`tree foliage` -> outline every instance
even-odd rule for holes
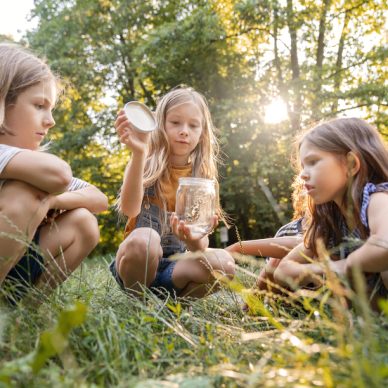
[[[116,113],[126,101],[136,99],[154,107],[158,98],[168,90],[180,84],[190,85],[205,94],[209,101],[214,120],[219,131],[225,162],[222,168],[221,196],[223,205],[236,221],[243,239],[271,236],[280,224],[291,217],[290,186],[294,173],[290,161],[292,139],[299,130],[319,120],[346,114],[362,117],[377,125],[382,133],[388,135],[386,75],[387,46],[383,44],[386,3],[381,0],[246,0],[242,1],[228,0],[215,1],[193,0],[35,0],[34,14],[39,25],[25,37],[31,47],[45,56],[68,86],[55,115],[57,124],[53,131],[53,150],[70,162],[77,175],[97,185],[108,194],[112,204],[118,192],[128,153],[119,146],[113,128]],[[113,251],[121,239],[121,226],[111,210],[101,217],[102,239],[100,250]],[[287,106],[289,119],[276,124],[265,122],[265,107],[276,97],[281,97]],[[269,188],[281,211],[272,207],[262,189],[263,184]]]

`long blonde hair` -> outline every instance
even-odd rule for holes
[[[0,134],[7,130],[4,124],[6,107],[15,102],[18,96],[28,88],[46,80],[53,80],[56,84],[58,90],[59,88],[59,78],[53,74],[49,67],[44,61],[37,57],[30,51],[15,44],[5,43],[0,43]]]
[[[193,176],[198,177],[218,180],[218,174],[217,165],[219,154],[219,147],[207,102],[204,96],[191,88],[184,87],[171,90],[158,101],[156,109],[156,118],[158,129],[152,133],[147,154],[144,175],[144,186],[148,187],[161,180],[163,181],[169,178],[170,170],[169,160],[170,148],[165,128],[165,124],[167,112],[179,105],[187,103],[193,103],[200,109],[202,116],[202,133],[198,144],[192,153],[191,158],[193,169]]]
[[[218,173],[217,164],[219,161],[219,145],[215,133],[215,128],[212,121],[207,101],[203,95],[191,88],[187,87],[181,87],[172,90],[163,96],[157,103],[156,112],[157,130],[152,132],[145,164],[144,179],[144,186],[145,188],[155,185],[155,196],[163,203],[161,188],[164,183],[170,180],[170,147],[165,128],[166,116],[168,111],[177,106],[187,103],[194,103],[199,109],[202,115],[202,133],[198,144],[191,154],[191,160],[193,171],[193,176],[215,180],[218,187]]]

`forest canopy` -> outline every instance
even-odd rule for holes
[[[54,114],[57,125],[51,131],[52,151],[71,163],[75,175],[94,183],[108,195],[112,206],[119,190],[122,176],[129,154],[118,142],[113,125],[117,113],[126,101],[139,100],[154,108],[158,98],[172,88],[182,84],[191,86],[207,96],[222,148],[224,164],[221,168],[221,200],[226,211],[234,220],[243,239],[271,236],[281,224],[292,218],[291,185],[295,172],[291,163],[293,138],[300,131],[323,119],[347,115],[361,117],[375,125],[384,136],[388,137],[386,72],[387,54],[385,16],[388,6],[383,0],[324,0],[320,1],[270,0],[221,1],[185,0],[35,0],[33,15],[38,21],[36,29],[27,33],[23,42],[45,58],[62,79],[67,87]],[[117,213],[112,208],[100,217],[102,241],[98,252],[113,252],[122,238],[122,227]]]

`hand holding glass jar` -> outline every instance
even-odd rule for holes
[[[204,236],[212,231],[216,223],[214,219],[218,218],[215,215],[216,197],[215,184],[214,180],[200,178],[186,177],[179,179],[179,185],[176,196],[176,207],[175,211],[176,215],[180,221],[184,221],[185,226],[189,228],[192,238],[197,239]]]

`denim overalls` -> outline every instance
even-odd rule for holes
[[[176,261],[169,260],[168,257],[176,253],[183,253],[186,249],[186,245],[173,234],[169,222],[171,212],[167,212],[165,218],[166,224],[162,233],[161,215],[164,210],[157,205],[153,203],[152,199],[155,197],[155,190],[153,185],[149,188],[145,189],[141,210],[139,214],[136,218],[135,228],[146,227],[154,229],[161,237],[161,244],[163,251],[163,257],[159,259],[159,262],[155,279],[150,285],[150,289],[159,295],[160,295],[160,289],[164,289],[171,294],[179,294],[181,290],[174,286],[172,279],[172,273],[176,263]],[[124,290],[124,285],[116,270],[115,261],[114,259],[110,265],[110,270],[118,283]]]

